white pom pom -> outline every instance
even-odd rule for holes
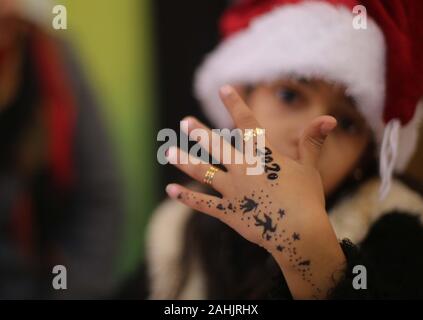
[[[386,197],[389,192],[391,186],[391,182],[394,169],[398,154],[399,130],[400,132],[401,126],[399,119],[393,119],[388,122],[384,130],[383,139],[380,154],[380,165],[379,169],[381,181],[381,185],[379,191],[379,197],[381,201]]]

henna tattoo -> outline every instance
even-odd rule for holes
[[[219,203],[216,207],[217,209],[222,211],[225,210],[225,209],[222,204]]]
[[[255,212],[259,204],[252,199],[248,198],[244,196],[244,198],[243,202],[240,206],[240,209],[244,211],[242,212],[245,213],[253,211],[254,210]]]
[[[292,268],[296,270],[299,274],[304,282],[311,286],[312,290],[312,296],[317,299],[321,296],[321,291],[314,281],[313,278],[313,274],[311,271],[311,260],[303,258],[298,252],[295,242],[301,239],[299,233],[293,232],[291,236],[282,240],[282,233],[280,233],[280,237],[284,244],[276,244],[276,250],[280,252],[287,252],[287,259]],[[281,209],[276,213],[280,214]],[[282,230],[283,233],[286,230]],[[276,225],[274,228],[276,229]],[[277,239],[277,237],[274,238]]]
[[[281,209],[279,209],[277,213],[278,213],[281,219],[285,216],[285,210]]]
[[[265,151],[257,149],[257,154],[261,156],[264,156],[264,164],[265,162],[264,170],[266,174],[267,172],[267,178],[270,180],[275,180],[279,177],[278,176],[277,172],[280,172],[280,168],[279,164],[275,163],[273,157],[270,155],[272,155],[272,151],[267,147],[265,147]]]
[[[283,251],[285,247],[280,245],[279,245],[275,248],[279,251],[282,252]]]
[[[216,206],[217,209],[227,213],[240,211],[244,214],[250,212],[253,214],[249,215],[241,215],[241,221],[246,224],[248,228],[253,227],[252,223],[254,220],[254,226],[260,228],[262,238],[268,241],[274,241],[276,251],[284,255],[293,269],[297,271],[303,281],[311,287],[313,296],[317,298],[322,296],[317,285],[314,281],[311,271],[311,260],[302,257],[298,252],[296,245],[296,241],[300,241],[301,237],[299,232],[294,232],[290,233],[290,231],[282,228],[278,229],[279,220],[286,218],[286,212],[284,208],[273,207],[271,196],[262,189],[251,192],[242,198],[235,198],[230,201],[226,201],[219,203],[210,200],[206,202],[208,206]],[[181,193],[178,198],[182,197]],[[277,186],[277,183],[272,184]]]
[[[232,202],[228,202],[228,204],[226,208],[228,211],[229,212],[236,213],[237,209],[236,202],[242,203],[242,202],[237,200],[237,198],[234,198],[233,200],[233,204]]]
[[[262,238],[273,243],[275,250],[286,257],[293,269],[297,271],[303,281],[310,286],[315,297],[317,298],[322,296],[321,292],[316,283],[311,270],[311,262],[307,256],[303,258],[299,253],[302,252],[296,248],[296,241],[300,241],[301,237],[299,232],[290,232],[290,230],[279,228],[283,225],[279,221],[287,218],[285,209],[281,208],[275,207],[276,203],[273,203],[270,195],[264,189],[257,189],[240,198],[235,197],[233,200],[213,201],[200,199],[193,194],[180,192],[177,197],[179,199],[191,200],[198,205],[201,203],[208,206],[209,208],[213,207],[225,213],[236,212],[240,211],[244,214],[250,212],[253,214],[249,215],[241,215],[241,220],[246,224],[248,228],[255,226],[261,228],[259,232],[261,232]],[[271,168],[273,159],[269,158],[267,163]],[[276,182],[272,182],[272,186],[279,184]],[[268,179],[272,179],[268,174]]]
[[[300,262],[299,261],[298,265],[303,266],[309,266],[310,264],[310,260],[305,260]]]
[[[272,224],[272,220],[268,215],[264,214],[264,216],[265,220],[262,220],[256,216],[254,216],[254,218],[256,221],[255,226],[259,226],[263,227],[263,231],[262,235],[263,239],[265,235],[267,236],[269,232],[272,233],[276,231],[276,224],[274,227]]]

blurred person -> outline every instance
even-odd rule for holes
[[[419,16],[423,11],[420,1],[324,1],[241,0],[222,15],[221,26],[225,38],[199,68],[195,80],[195,91],[207,116],[216,127],[266,128],[266,175],[252,176],[245,175],[245,165],[225,164],[225,168],[211,173],[209,164],[175,164],[181,171],[212,188],[171,184],[166,189],[171,199],[162,204],[152,216],[147,235],[145,281],[141,288],[149,299],[250,299],[279,298],[284,299],[423,298],[423,257],[420,250],[423,246],[423,202],[421,185],[402,174],[417,145],[417,136],[423,108],[417,104],[423,95],[421,29]],[[366,29],[353,29],[353,5],[364,4],[369,15]],[[352,286],[355,265],[366,266],[368,283],[366,290],[357,290]],[[189,133],[196,129],[209,129],[195,118],[187,117]],[[173,147],[167,151],[169,159],[175,160],[181,151]]]
[[[40,14],[50,15],[52,9],[43,1],[14,1],[0,0],[0,216],[0,298],[7,299],[44,298],[106,298],[112,296],[116,285],[115,268],[123,216],[119,178],[110,143],[96,102],[90,91],[69,47],[50,33],[41,22]],[[56,275],[52,273],[54,265],[63,265],[67,271],[67,290],[53,290],[52,281]]]

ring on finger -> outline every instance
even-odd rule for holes
[[[206,172],[204,176],[203,181],[206,184],[211,185],[214,177],[215,175],[219,170],[217,167],[211,166],[210,166],[208,170]]]
[[[250,140],[251,138],[256,137],[260,135],[263,135],[265,131],[263,128],[256,128],[254,129],[247,129],[245,130],[243,138],[244,142],[246,142]]]

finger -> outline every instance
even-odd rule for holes
[[[220,96],[222,101],[231,115],[232,118],[237,127],[243,130],[248,129],[254,129],[260,126],[259,125],[251,111],[233,87],[226,85],[220,89]]]
[[[308,127],[304,131],[300,140],[299,152],[300,154],[300,161],[302,164],[311,166],[316,168],[324,142],[329,133],[336,127],[337,123],[336,119],[331,116],[320,116],[312,121]]]
[[[232,161],[236,156],[240,152],[231,146],[230,140],[226,140],[222,135],[220,135],[216,132],[211,130],[197,119],[193,117],[187,117],[182,121],[187,121],[188,125],[188,131],[187,133],[190,138],[197,141],[212,157],[220,163],[225,165],[229,169],[230,165],[236,161]],[[204,133],[207,137],[206,139],[203,137]]]
[[[199,182],[204,183],[203,181],[207,171],[210,169],[211,165],[208,163],[181,150],[176,147],[170,147],[167,153],[167,158],[169,162],[188,175]],[[229,174],[220,170],[215,173],[211,182],[211,186],[217,191],[223,194],[227,191],[228,187],[229,178]]]
[[[174,199],[183,203],[189,207],[193,209],[204,213],[217,218],[221,220],[225,220],[226,213],[221,209],[222,207],[223,200],[217,197],[202,193],[190,190],[178,184],[170,184],[166,187],[166,191],[170,198]]]

